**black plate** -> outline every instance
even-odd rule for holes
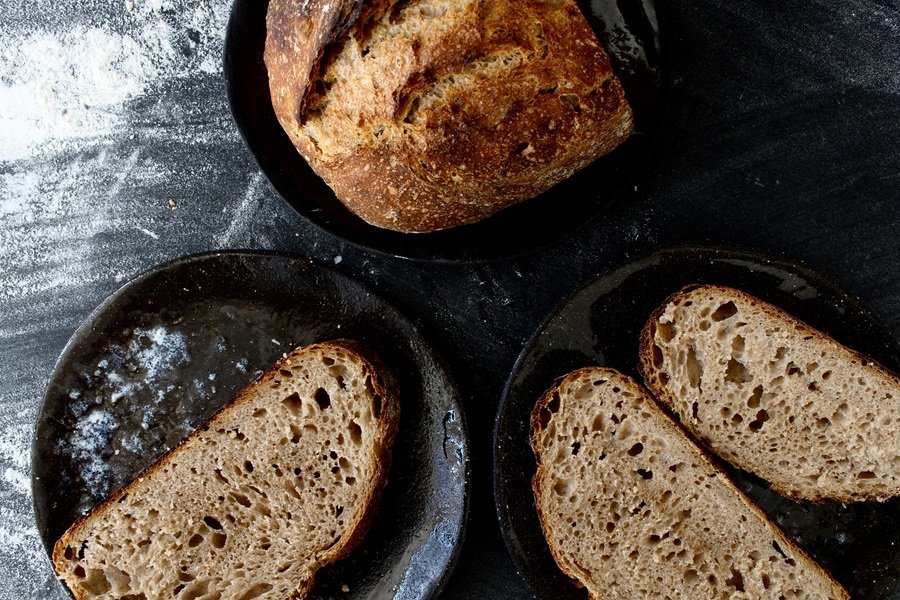
[[[690,283],[714,283],[736,287],[782,308],[847,345],[869,355],[895,371],[899,363],[900,350],[891,335],[860,302],[823,277],[798,264],[744,252],[689,248],[660,251],[609,271],[576,292],[558,308],[521,355],[506,388],[497,419],[495,433],[495,494],[501,529],[518,568],[539,598],[559,600],[588,598],[556,566],[539,527],[530,483],[536,464],[528,443],[529,415],[536,401],[558,376],[587,365],[607,365],[637,378],[638,334],[651,313],[671,293]],[[748,474],[728,469],[738,483],[788,532],[843,584],[855,599],[900,598],[900,548],[894,545],[900,537],[900,502],[816,505],[791,501],[767,490],[761,481]]]
[[[263,60],[267,1],[235,0],[226,36],[224,72],[228,99],[236,124],[263,172],[278,192],[297,211],[324,230],[351,243],[378,252],[415,259],[447,261],[487,259],[515,255],[556,241],[598,215],[627,185],[642,161],[658,127],[662,106],[663,70],[660,63],[660,42],[656,11],[652,0],[578,0],[591,25],[609,50],[615,71],[622,81],[635,114],[635,131],[623,145],[579,173],[535,199],[513,206],[482,222],[429,234],[403,234],[370,226],[347,210],[300,156],[277,121],[271,103],[266,69]]]
[[[373,347],[394,370],[401,386],[401,423],[393,454],[394,461],[380,511],[362,546],[347,558],[317,575],[316,595],[323,598],[427,598],[438,593],[454,564],[461,542],[467,507],[468,468],[465,430],[457,391],[440,361],[408,320],[357,282],[305,259],[270,254],[230,252],[200,255],[177,260],[143,274],[110,296],[73,335],[54,369],[38,418],[33,450],[33,489],[37,527],[47,551],[76,518],[128,481],[207,418],[285,352],[299,345],[342,337],[358,339]]]

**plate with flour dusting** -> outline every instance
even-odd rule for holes
[[[33,488],[37,527],[48,553],[61,534],[80,516],[130,480],[209,417],[278,358],[298,345],[338,338],[359,339],[374,349],[394,370],[400,383],[401,423],[393,454],[394,460],[381,508],[361,547],[344,560],[318,572],[314,598],[427,598],[438,593],[453,567],[461,543],[467,507],[468,450],[458,392],[437,355],[406,318],[359,283],[305,259],[265,253],[223,252],[183,258],[153,269],[122,287],[97,308],[70,340],[52,373],[38,418],[33,449]]]
[[[630,193],[632,179],[641,167],[658,131],[665,101],[666,75],[657,10],[653,1],[634,2],[619,0],[578,0],[579,7],[610,56],[614,72],[621,82],[634,113],[634,131],[621,146],[537,197],[511,206],[477,223],[429,233],[400,233],[370,225],[349,211],[295,149],[273,111],[267,70],[263,61],[268,1],[235,0],[225,41],[224,74],[230,108],[238,128],[262,170],[279,194],[299,213],[329,233],[361,247],[392,255],[422,260],[449,261],[485,260],[521,254],[556,242],[598,216],[621,194]],[[397,2],[394,7],[399,11],[409,3]]]
[[[537,467],[529,443],[530,415],[536,402],[558,377],[578,368],[594,365],[613,367],[641,381],[637,372],[639,333],[651,314],[671,293],[691,283],[712,283],[735,287],[773,304],[895,371],[900,365],[900,349],[895,338],[861,302],[824,277],[792,261],[740,251],[705,248],[679,248],[662,250],[612,269],[582,287],[560,305],[523,351],[507,384],[495,427],[495,498],[502,532],[519,570],[540,599],[587,599],[587,591],[579,588],[556,566],[539,524],[530,481]],[[770,490],[760,479],[725,465],[729,476],[820,564],[828,569],[853,597],[877,600],[897,598],[900,591],[900,556],[894,543],[900,534],[900,501],[816,504],[791,500]],[[644,558],[666,560],[665,554]]]

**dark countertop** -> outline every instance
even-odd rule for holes
[[[32,429],[47,378],[68,337],[95,306],[122,283],[153,265],[187,254],[223,248],[269,249],[309,256],[365,283],[408,315],[447,360],[462,392],[470,434],[473,472],[470,522],[460,561],[443,598],[519,598],[529,596],[499,536],[491,489],[491,434],[498,402],[506,379],[526,341],[558,303],[583,282],[624,260],[665,246],[695,244],[747,248],[801,262],[831,278],[870,307],[896,336],[900,329],[900,2],[805,0],[781,5],[747,0],[668,0],[662,8],[672,82],[666,118],[658,141],[635,183],[603,216],[553,247],[512,259],[472,264],[432,264],[382,256],[350,246],[316,229],[280,200],[260,173],[231,122],[218,66],[229,3],[194,8],[183,0],[124,3],[95,1],[62,8],[45,1],[1,5],[0,98],[21,98],[21,85],[41,91],[40,61],[64,60],[71,70],[46,67],[58,108],[71,101],[64,89],[92,81],[73,52],[109,51],[111,70],[126,74],[109,89],[135,84],[130,96],[114,104],[72,109],[87,125],[64,131],[61,142],[48,133],[27,151],[0,154],[0,504],[0,598],[62,598],[32,523],[29,458]],[[9,121],[23,113],[9,104],[0,107],[0,148],[21,143]],[[122,110],[105,121],[90,116],[111,106]],[[62,53],[54,54],[48,38],[61,40]],[[128,53],[139,53],[144,63],[127,63]]]

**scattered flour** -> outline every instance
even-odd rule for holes
[[[6,39],[0,61],[0,161],[19,159],[47,150],[47,146],[58,149],[70,144],[73,138],[95,138],[121,129],[126,125],[124,105],[145,93],[162,77],[179,77],[201,73],[218,73],[220,69],[221,46],[227,21],[229,3],[216,1],[185,8],[181,3],[149,1],[136,3],[134,10],[103,26],[88,27],[80,24],[64,31],[32,30],[0,26],[0,33]],[[36,3],[36,9],[57,10],[56,6],[45,1]],[[177,21],[166,16],[178,13]]]
[[[255,217],[254,211],[237,214],[228,190],[244,188],[257,169],[221,167],[222,156],[243,145],[231,122],[221,83],[222,48],[232,0],[83,0],[76,2],[29,0],[25,2],[0,2],[0,341],[0,358],[8,385],[0,390],[0,582],[0,599],[45,598],[64,600],[67,596],[56,583],[33,520],[30,487],[31,444],[36,413],[53,358],[80,320],[116,286],[153,264],[192,250],[184,244],[173,250],[172,239],[197,239],[194,251],[205,249],[220,231],[234,231],[234,244],[242,244],[249,230],[241,221]],[[72,409],[82,411],[72,435],[73,451],[86,453],[105,436],[120,437],[121,448],[136,455],[146,451],[138,435],[123,436],[124,426],[112,418],[117,412],[94,405],[94,398],[73,389]],[[102,373],[110,373],[108,405],[125,402],[133,382],[124,368],[108,363]],[[204,204],[214,204],[221,217],[213,222],[185,218]],[[91,456],[85,476],[103,478],[103,466]],[[147,343],[154,344],[154,332],[147,331]]]
[[[115,442],[124,449],[138,456],[146,450],[143,440],[118,419],[118,412],[139,416],[141,426],[146,430],[151,427],[159,405],[175,387],[165,383],[178,368],[190,363],[187,336],[181,331],[171,331],[160,325],[147,329],[135,328],[125,349],[113,345],[109,356],[100,360],[92,372],[84,374],[90,388],[82,390],[73,389],[68,394],[74,401],[68,410],[76,417],[69,437],[60,441],[60,453],[71,458],[70,464],[77,465],[76,475],[83,483],[88,493],[95,499],[101,499],[110,492],[115,475],[104,455]],[[150,404],[144,403],[117,411],[115,407],[122,400],[127,401],[137,397],[153,399]],[[209,397],[205,382],[198,381],[196,388],[201,397]],[[146,393],[155,390],[155,395]]]

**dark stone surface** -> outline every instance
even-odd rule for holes
[[[863,301],[895,337],[900,336],[900,98],[900,6],[897,2],[809,0],[781,5],[754,0],[670,0],[664,3],[666,56],[672,75],[668,110],[658,142],[633,189],[610,208],[607,215],[550,248],[514,259],[468,264],[431,264],[381,256],[352,247],[319,231],[282,202],[262,178],[229,119],[222,86],[216,75],[163,69],[160,81],[126,105],[126,126],[58,148],[47,148],[32,158],[0,163],[2,201],[17,196],[22,206],[0,213],[0,535],[0,598],[62,598],[31,522],[27,455],[34,419],[47,377],[68,336],[98,303],[126,280],[160,262],[194,252],[223,248],[273,249],[308,256],[360,280],[400,309],[448,360],[461,392],[468,422],[473,471],[470,523],[459,564],[442,597],[518,599],[529,595],[500,538],[491,491],[491,431],[501,391],[520,350],[554,307],[581,283],[626,259],[669,245],[701,244],[752,249],[805,263]],[[121,4],[93,2],[55,12],[48,28],[103,26],[102,15],[122,12]],[[23,23],[36,27],[55,5],[41,2],[1,6],[7,29]],[[175,20],[173,37],[187,36],[192,23]],[[221,43],[224,23],[218,32],[201,31],[205,43]],[[22,191],[26,175],[37,179],[36,188]],[[178,210],[169,210],[167,198],[177,199]]]

